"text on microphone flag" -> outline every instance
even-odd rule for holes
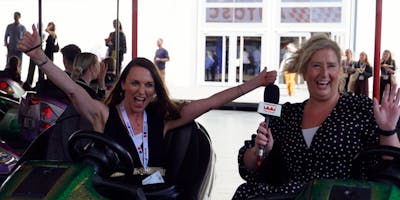
[[[262,102],[260,103],[259,103],[257,112],[261,114],[270,115],[280,117],[281,113],[282,105],[278,104],[274,104],[266,102]]]

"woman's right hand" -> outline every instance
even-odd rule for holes
[[[266,123],[265,122],[261,122],[257,130],[257,135],[255,141],[255,146],[256,148],[260,148],[260,146],[264,146],[264,154],[269,154],[269,153],[272,149],[274,141],[273,138],[270,128],[267,129],[266,127]]]

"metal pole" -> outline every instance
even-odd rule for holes
[[[373,89],[373,97],[378,99],[379,102],[380,98],[380,57],[381,37],[381,31],[382,11],[382,0],[376,0],[376,16],[375,37],[375,41],[374,62],[374,68]]]
[[[132,58],[138,57],[137,56],[137,41],[138,23],[138,0],[132,0]]]
[[[355,0],[355,5],[354,3],[355,7],[354,19],[353,24],[354,24],[353,33],[353,48],[352,48],[354,52],[356,50],[357,36],[356,38],[357,34],[357,23],[358,23],[357,21],[358,17],[357,19],[358,15],[358,0]]]
[[[119,76],[121,71],[121,67],[119,63],[120,63],[120,38],[120,30],[119,13],[119,0],[117,0],[117,16],[116,21],[117,19],[116,25],[116,29],[115,34],[116,32],[115,42],[116,46],[115,44],[116,63],[117,65],[116,72],[117,76]]]
[[[39,0],[39,6],[38,11],[39,9],[39,14],[38,19],[39,17],[38,26],[38,32],[40,36],[40,37],[42,41],[42,0]]]

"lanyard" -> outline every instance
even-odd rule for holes
[[[148,139],[148,132],[147,115],[145,111],[144,110],[143,121],[143,135],[142,133],[143,149],[142,147],[134,136],[134,132],[130,122],[124,106],[123,101],[120,105],[120,109],[126,126],[128,130],[130,136],[134,143],[141,162],[144,169],[147,170],[148,162],[149,158]]]

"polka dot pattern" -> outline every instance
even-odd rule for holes
[[[329,178],[340,179],[344,179],[351,178],[351,167],[354,156],[368,147],[379,144],[379,136],[373,133],[377,126],[374,117],[372,100],[367,97],[355,95],[341,95],[337,104],[325,121],[321,124],[314,137],[309,148],[307,146],[303,136],[301,126],[304,107],[307,101],[295,104],[285,103],[282,108],[282,113],[280,118],[277,117],[271,118],[270,125],[275,144],[281,145],[281,153],[289,174],[289,183],[277,186],[268,185],[267,183],[261,183],[256,179],[257,173],[249,170],[245,168],[243,161],[244,152],[252,146],[248,143],[240,149],[238,158],[239,164],[239,171],[243,179],[248,182],[238,187],[233,199],[246,199],[252,196],[262,195],[273,193],[292,193],[298,191],[306,182],[316,179],[325,179]]]

